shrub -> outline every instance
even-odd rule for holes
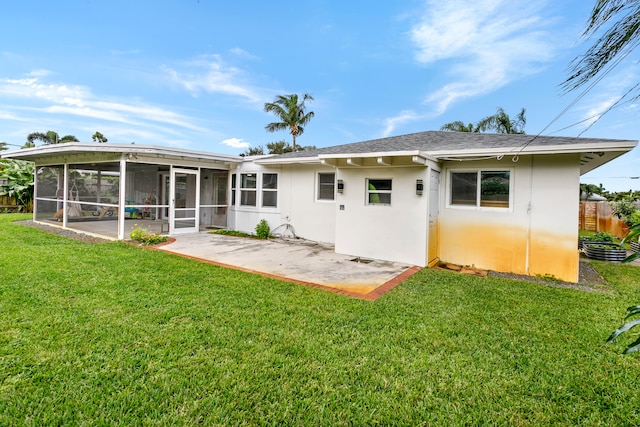
[[[595,242],[612,242],[614,241],[614,237],[611,233],[605,232],[598,232],[589,238],[590,241]]]
[[[147,230],[139,227],[133,229],[130,234],[130,239],[136,241],[144,245],[154,245],[165,242],[168,240],[167,236],[162,235],[155,233],[151,233]]]
[[[629,217],[629,224],[630,226],[634,226],[640,224],[640,210],[636,210],[632,212],[632,213]]]
[[[255,229],[256,231],[256,236],[261,239],[267,239],[271,236],[270,227],[265,219],[262,219],[257,225]]]
[[[632,216],[637,210],[633,204],[631,197],[627,197],[615,203],[610,203],[613,213],[622,221],[631,226],[633,225],[632,220]]]

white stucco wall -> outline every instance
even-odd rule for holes
[[[564,280],[577,282],[579,261],[577,246],[578,224],[579,154],[556,156],[522,156],[514,163],[509,156],[499,160],[471,162],[449,162],[444,164],[441,187],[441,207],[439,225],[439,258],[443,261],[493,270],[533,275],[551,275]],[[453,206],[449,205],[450,189],[450,170],[487,169],[493,168],[512,170],[512,202],[509,209]]]
[[[232,172],[237,174],[238,190],[240,183],[240,173],[255,173],[259,176],[263,173],[278,173],[278,199],[276,208],[261,207],[260,177],[258,180],[257,207],[240,206],[240,193],[236,194],[236,205],[229,208],[229,228],[249,233],[255,233],[255,227],[261,219],[265,219],[269,224],[273,232],[282,232],[286,224],[290,224],[298,237],[319,242],[333,243],[335,234],[335,201],[317,201],[318,176],[319,172],[335,173],[334,168],[320,165],[302,165],[262,166],[249,162],[245,162]]]
[[[337,197],[335,251],[339,253],[369,258],[401,262],[425,267],[427,260],[428,201],[429,197],[428,184],[428,168],[423,166],[405,167],[339,168],[337,178],[344,181],[344,192]],[[391,205],[367,205],[366,185],[367,179],[392,179],[392,188]],[[422,195],[416,195],[416,182],[419,178],[425,181],[425,189]]]
[[[256,226],[262,219],[266,220],[272,229],[276,227],[282,223],[282,217],[280,209],[281,205],[281,183],[282,175],[280,167],[271,167],[265,168],[250,161],[246,161],[230,172],[232,174],[237,173],[235,205],[231,205],[232,198],[230,194],[228,199],[230,204],[228,219],[228,226],[232,229],[248,233],[255,233]],[[262,201],[261,186],[262,184],[261,173],[278,173],[278,198],[276,207],[261,207]],[[248,173],[256,174],[258,177],[256,193],[256,206],[242,206],[240,203],[240,185],[241,179],[239,174]],[[230,174],[228,182],[230,187],[232,180]]]
[[[336,201],[318,200],[318,173],[336,173],[335,169],[331,167],[318,165],[284,165],[283,169],[281,209],[283,219],[291,224],[297,236],[309,240],[334,244],[336,215]]]

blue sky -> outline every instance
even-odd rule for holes
[[[88,142],[97,130],[114,143],[150,144],[239,155],[249,147],[292,138],[287,132],[267,133],[263,127],[276,118],[263,111],[264,103],[273,101],[276,95],[310,93],[315,99],[308,107],[316,114],[297,141],[302,145],[328,146],[440,128],[445,123],[457,120],[472,123],[502,107],[513,116],[526,107],[528,134],[638,139],[639,104],[627,101],[593,122],[640,79],[636,52],[565,112],[581,92],[563,94],[561,89],[570,61],[590,45],[579,37],[595,1],[493,0],[460,1],[398,0],[391,2],[312,0],[308,1],[132,0],[67,0],[63,2],[33,0],[6,4],[0,17],[0,141],[21,146],[30,132],[53,130]],[[611,191],[640,190],[640,180],[629,178],[640,175],[640,148],[583,177],[583,182],[602,184]]]

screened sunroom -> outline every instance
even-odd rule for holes
[[[35,162],[34,220],[113,239],[128,239],[132,228],[143,228],[155,233],[172,234],[196,232],[204,228],[227,228],[228,195],[229,191],[228,175],[231,165],[242,161],[241,157],[222,155],[161,147],[88,143],[64,143],[2,153],[5,157]]]

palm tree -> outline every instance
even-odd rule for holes
[[[296,142],[297,136],[303,134],[305,125],[314,117],[314,112],[305,112],[305,102],[314,100],[311,95],[304,93],[302,101],[299,102],[298,94],[294,94],[283,96],[277,96],[274,102],[270,103],[265,103],[263,111],[275,114],[281,121],[269,123],[265,128],[268,132],[272,132],[285,130],[289,130],[293,138],[293,152],[297,151]]]
[[[6,142],[0,142],[0,151],[3,151],[8,150],[8,146]]]
[[[444,125],[440,128],[441,131],[462,132],[477,132],[477,130],[471,122],[467,125],[463,122],[458,120],[458,121],[451,122]]]
[[[563,84],[565,90],[570,91],[582,86],[601,72],[610,63],[612,68],[638,46],[638,42],[640,38],[640,2],[636,0],[597,0],[593,9],[583,36],[587,38],[593,36],[598,33],[614,19],[617,19],[584,54],[577,57],[571,62],[570,75]],[[637,83],[630,91],[636,90],[636,96],[640,96]]]
[[[92,141],[96,141],[99,143],[104,143],[108,142],[108,140],[103,134],[99,132],[95,132],[93,136],[92,134]]]
[[[476,125],[477,132],[484,132],[491,129],[497,133],[508,134],[524,134],[524,127],[526,124],[525,110],[523,107],[518,115],[517,115],[515,120],[512,120],[506,112],[502,108],[498,108],[496,114],[482,118]]]
[[[42,142],[46,145],[51,144],[55,144],[69,142],[80,142],[74,135],[67,135],[61,138],[59,136],[57,132],[53,131],[49,131],[45,133],[40,132],[36,132],[30,133],[27,137],[27,142],[24,147],[35,147],[35,141],[38,140]]]
[[[461,121],[453,121],[442,126],[440,130],[444,131],[461,132],[481,132],[494,131],[495,133],[512,134],[524,134],[524,128],[526,124],[525,110],[523,107],[514,121],[502,108],[498,108],[496,114],[483,118],[475,124],[470,123],[467,125]]]

